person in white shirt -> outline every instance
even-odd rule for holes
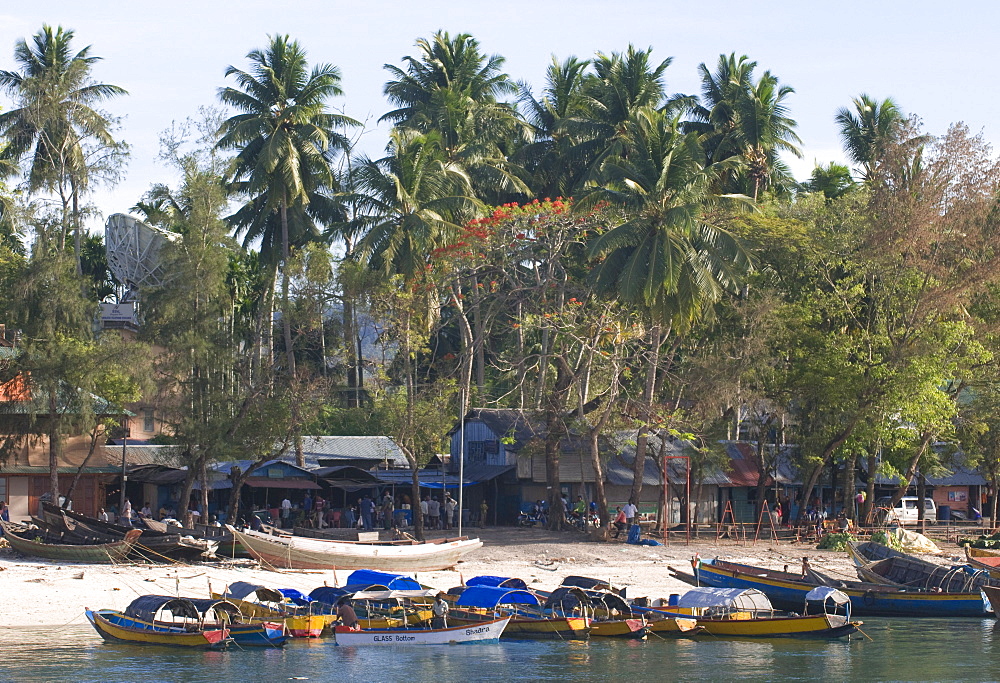
[[[623,508],[623,509],[628,527],[635,523],[635,518],[637,514],[637,508],[631,499],[629,501]]]
[[[110,522],[110,517],[108,513],[104,508],[100,508],[98,516],[99,521],[106,522]]]
[[[420,503],[420,508],[423,521],[423,525],[425,529],[429,527],[429,496],[424,496]]]
[[[287,527],[289,518],[290,518],[292,505],[290,500],[287,497],[282,500],[281,509],[282,527]]]

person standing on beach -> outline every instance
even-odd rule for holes
[[[624,506],[623,511],[625,515],[627,527],[631,527],[635,522],[635,518],[638,512],[637,507],[631,499],[630,499],[628,503]]]
[[[374,528],[373,519],[375,508],[375,502],[366,494],[361,502],[361,515],[363,522],[363,526],[365,530],[371,530]]]
[[[132,526],[132,506],[130,500],[126,498],[123,509],[122,518],[122,523],[127,526]]]
[[[454,523],[454,515],[457,504],[455,500],[450,495],[450,493],[446,493],[444,506],[445,512],[444,516],[445,520],[445,529],[451,530]]]
[[[393,525],[394,502],[390,494],[387,491],[384,496],[382,504],[383,522],[383,528],[387,530],[391,529]]]
[[[437,530],[438,528],[440,517],[440,503],[435,496],[428,501],[428,516],[430,529]]]
[[[479,524],[480,528],[485,528],[487,519],[488,509],[488,504],[484,498],[480,505],[480,517]]]

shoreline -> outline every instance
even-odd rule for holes
[[[690,574],[690,559],[698,554],[705,559],[715,557],[779,569],[786,565],[794,570],[805,556],[817,570],[855,580],[854,568],[845,552],[816,550],[814,544],[760,541],[756,545],[702,540],[686,546],[682,541],[660,546],[632,546],[619,542],[593,542],[565,533],[554,533],[537,529],[491,528],[473,530],[485,543],[451,570],[416,573],[417,581],[445,591],[474,576],[483,574],[524,578],[530,588],[552,590],[568,575],[591,576],[610,581],[614,586],[628,587],[628,597],[663,597],[684,590],[688,585],[668,575],[668,566]],[[218,592],[234,581],[248,581],[275,588],[296,588],[306,593],[322,585],[343,585],[350,570],[264,570],[251,560],[171,565],[108,565],[64,563],[22,557],[8,548],[0,549],[0,580],[6,603],[4,629],[61,626],[84,622],[83,609],[123,609],[137,596],[147,594],[178,594],[190,597],[208,597],[209,587]],[[957,555],[957,549],[944,548],[944,555]]]

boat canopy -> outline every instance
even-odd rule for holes
[[[613,586],[608,582],[600,579],[588,577],[576,576],[569,576],[564,579],[561,584],[563,586],[572,586],[582,588],[588,590],[606,590],[621,594],[624,592]]]
[[[242,599],[254,594],[259,601],[280,603],[284,601],[284,597],[279,591],[262,586],[240,581],[232,584],[228,587],[224,594],[226,598]]]
[[[527,586],[526,582],[519,578],[515,578],[484,575],[471,578],[465,582],[467,586],[487,586],[526,590]]]
[[[354,600],[364,600],[377,601],[434,597],[441,591],[434,589],[420,589],[418,590],[365,590],[354,593],[351,597]]]
[[[703,587],[691,589],[679,597],[677,606],[686,608],[703,607],[725,607],[739,609],[772,611],[773,607],[766,595],[757,589],[725,588],[709,588]]]
[[[345,588],[327,586],[323,586],[313,590],[308,596],[310,600],[333,606],[340,598],[353,592]]]
[[[825,602],[829,599],[838,605],[849,604],[851,599],[843,592],[833,587],[827,586],[818,586],[807,593],[805,599],[808,602]]]
[[[419,590],[423,588],[418,582],[409,576],[371,570],[355,570],[349,576],[345,585],[352,586],[383,587],[389,590]]]
[[[280,588],[279,591],[283,597],[290,600],[295,604],[299,606],[308,606],[311,601],[309,597],[305,595],[299,590],[291,588]]]
[[[467,607],[493,608],[501,604],[514,604],[539,605],[539,599],[529,591],[525,590],[491,586],[470,586],[464,591],[456,602],[456,606]]]
[[[209,599],[192,599],[169,596],[147,595],[136,599],[125,610],[125,616],[153,623],[159,610],[168,610],[176,617],[180,617],[201,621],[208,611],[215,610],[218,617],[221,612],[226,612],[233,616],[239,616],[241,612],[237,606],[227,600]]]
[[[564,609],[573,609],[580,606],[590,606],[590,598],[586,592],[580,588],[568,586],[560,586],[549,595],[544,605],[547,609],[557,605]]]

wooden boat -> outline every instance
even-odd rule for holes
[[[169,629],[156,627],[127,618],[122,613],[112,610],[85,610],[87,618],[104,640],[111,642],[122,642],[147,645],[157,645],[211,649],[222,649],[228,644],[228,630],[222,629],[204,631],[200,630],[188,631],[182,628]]]
[[[500,638],[511,619],[509,616],[497,619],[469,625],[461,625],[438,629],[431,629],[418,627],[360,630],[352,630],[339,625],[334,632],[338,646],[372,646],[459,644],[497,642]]]
[[[223,594],[210,593],[213,599],[225,599],[237,605],[243,615],[259,622],[281,622],[289,634],[296,638],[319,638],[329,622],[328,615],[316,614],[300,609],[288,602],[279,590],[244,582],[236,582],[228,587]],[[256,601],[244,599],[252,595],[256,597]]]
[[[855,565],[859,578],[864,581],[899,587],[908,587],[949,592],[974,592],[984,585],[1000,585],[1000,581],[994,581],[987,572],[971,569],[966,565],[946,566],[900,552],[878,543],[847,543],[848,552]]]
[[[479,584],[465,587],[461,592],[448,616],[449,623],[464,624],[475,624],[510,615],[511,619],[503,634],[504,638],[537,638],[586,639],[590,632],[591,618],[584,616],[565,616],[545,614],[537,596],[524,588],[512,588]],[[503,582],[515,581],[523,585],[523,581],[511,579]]]
[[[966,546],[965,551],[968,564],[975,569],[988,572],[991,578],[996,579],[1000,579],[1000,553],[990,550]]]
[[[1000,587],[990,586],[983,586],[981,590],[988,600],[995,614],[1000,614]]]
[[[178,633],[226,631],[229,642],[242,646],[281,647],[289,637],[281,623],[255,622],[246,619],[235,604],[226,600],[189,598],[154,595],[146,595],[135,599],[122,613],[111,610],[102,610],[98,613],[107,621],[120,628],[139,629],[168,634]],[[137,642],[148,642],[148,639],[139,638]],[[203,645],[195,638],[198,647]],[[173,644],[174,640],[164,644]],[[116,636],[116,641],[123,638]],[[170,620],[166,619],[169,612]]]
[[[240,531],[231,526],[227,526],[239,543],[264,564],[277,568],[302,569],[375,569],[389,571],[424,571],[445,569],[455,566],[463,555],[482,547],[480,539],[446,539],[423,543],[366,543],[271,535],[248,530]]]
[[[786,637],[837,638],[855,633],[862,622],[850,621],[850,598],[838,590],[827,587],[816,587],[808,594],[802,606],[803,614],[777,612],[765,594],[756,589],[710,588],[692,588],[680,596],[669,609],[696,617],[700,633],[723,637]],[[843,606],[845,614],[827,613],[826,605],[832,600],[835,612],[838,606]],[[822,605],[818,613],[806,613],[810,603]]]
[[[953,616],[974,617],[991,617],[993,613],[979,591],[964,593],[949,593],[915,590],[862,582],[835,580],[812,570],[796,573],[768,569],[714,559],[694,562],[694,576],[673,570],[673,576],[692,585],[728,588],[756,588],[765,594],[776,608],[795,611],[804,604],[806,596],[812,589],[820,585],[827,585],[837,588],[850,598],[852,614],[875,616],[947,617]]]
[[[214,557],[219,544],[217,540],[211,541],[197,537],[193,530],[176,529],[172,531],[166,524],[152,520],[138,520],[138,526],[143,532],[142,540],[134,545],[131,554],[133,559],[157,562],[167,558],[191,560],[203,557]],[[120,540],[133,528],[99,520],[77,512],[63,509],[49,503],[42,503],[43,521],[54,531],[67,535],[100,540],[105,543]]]
[[[547,595],[544,607],[554,615],[563,616],[591,616],[590,636],[643,639],[647,637],[649,631],[644,617],[633,613],[631,606],[620,595],[607,591],[587,591],[575,586],[561,586]]]
[[[106,543],[70,543],[58,542],[42,531],[0,520],[0,528],[11,547],[23,555],[43,558],[65,562],[76,562],[110,564],[124,561],[133,545],[142,534],[141,530],[132,530],[120,540]]]

